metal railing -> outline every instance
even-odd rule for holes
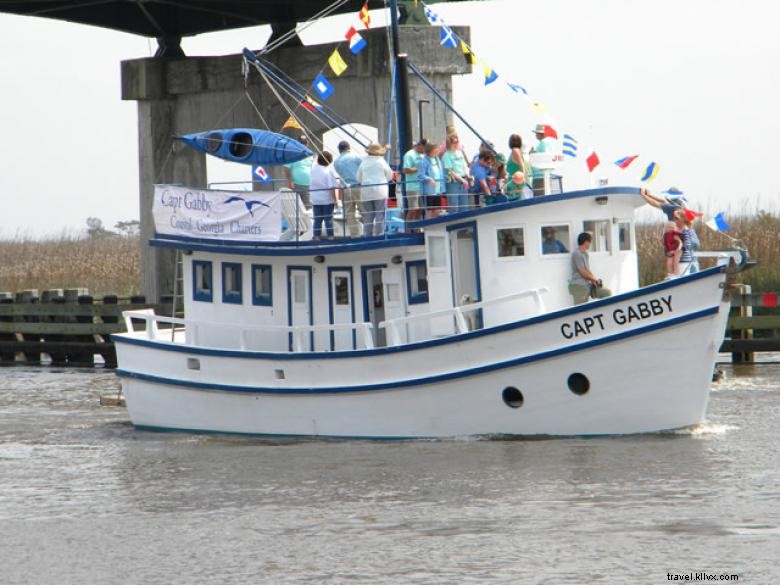
[[[407,344],[408,336],[408,324],[419,323],[442,317],[451,317],[454,321],[456,335],[468,332],[478,328],[476,321],[468,320],[466,315],[483,309],[487,307],[524,298],[533,298],[536,309],[536,314],[543,314],[546,310],[541,295],[550,291],[547,287],[539,287],[495,298],[441,310],[390,319],[380,322],[378,327],[385,329],[389,346]]]
[[[183,334],[185,329],[189,336],[189,345],[209,347],[205,342],[207,336],[213,334],[216,330],[229,332],[235,335],[235,348],[244,351],[250,351],[257,348],[248,340],[251,333],[273,333],[290,336],[293,352],[312,351],[311,334],[319,332],[334,333],[341,331],[354,332],[357,349],[374,349],[373,324],[369,322],[285,326],[281,325],[263,325],[255,326],[207,323],[178,318],[156,315],[153,309],[146,309],[122,312],[127,332],[133,334],[142,334],[150,340],[184,344]],[[144,321],[145,330],[136,330],[134,321]],[[169,325],[163,331],[159,326],[160,324]],[[172,335],[170,329],[179,334]]]

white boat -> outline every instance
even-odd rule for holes
[[[633,213],[643,202],[636,189],[612,187],[540,197],[447,215],[424,222],[424,234],[308,242],[235,240],[223,233],[211,238],[163,234],[172,222],[161,217],[154,245],[183,250],[185,320],[158,316],[149,311],[125,313],[129,333],[114,335],[122,384],[131,420],[137,428],[268,435],[373,438],[422,438],[479,435],[598,435],[653,432],[690,426],[704,421],[715,358],[723,336],[729,305],[727,279],[736,267],[730,254],[721,254],[724,264],[652,286],[639,287]],[[590,266],[615,295],[574,307],[567,289],[571,263],[570,253],[543,254],[541,232],[552,225],[568,251],[581,230],[595,234]],[[183,190],[200,208],[217,208],[224,192]],[[265,200],[271,218],[280,194],[266,192],[247,195]],[[157,199],[170,201],[173,187],[160,186]]]
[[[150,244],[181,251],[185,320],[159,316],[150,311],[124,313],[128,333],[113,335],[130,418],[137,428],[264,435],[394,439],[472,436],[582,436],[656,432],[695,425],[704,421],[716,354],[722,341],[729,307],[728,284],[745,260],[743,253],[720,253],[717,267],[649,286],[639,287],[634,219],[636,209],[644,203],[637,188],[609,187],[547,195],[459,212],[420,222],[418,233],[314,242],[300,235],[309,228],[294,193],[277,192],[236,193],[160,185],[155,196],[156,237]],[[592,233],[591,268],[615,294],[574,307],[568,289],[575,239],[580,232]],[[560,247],[543,243],[542,231],[552,229]]]

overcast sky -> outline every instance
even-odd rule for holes
[[[660,176],[649,186],[658,192],[674,184],[687,192],[695,207],[703,210],[777,208],[780,186],[775,160],[780,129],[780,35],[776,32],[780,9],[775,1],[675,0],[495,0],[432,6],[450,25],[471,24],[473,50],[499,74],[499,81],[485,88],[481,71],[455,80],[455,104],[484,134],[503,147],[509,133],[517,131],[528,138],[537,115],[502,82],[520,83],[547,107],[547,122],[578,137],[582,151],[592,144],[603,162],[596,174],[608,176],[610,184],[637,184],[640,173],[651,159],[661,165]],[[0,221],[0,238],[58,233],[64,229],[82,229],[88,216],[100,217],[109,228],[118,221],[138,218],[137,104],[120,100],[120,61],[153,55],[156,42],[122,33],[39,18],[26,18],[2,14],[0,18],[0,129],[0,193],[4,203]],[[265,26],[184,39],[183,48],[188,55],[219,55],[262,46],[270,31]],[[307,44],[340,39],[346,18],[314,26],[302,36]],[[588,177],[581,163],[567,164],[568,187],[587,185]],[[627,172],[610,165],[617,158],[635,154],[642,156]],[[476,140],[464,135],[473,150]],[[237,173],[214,167],[226,176]],[[375,11],[375,25],[384,21]]]

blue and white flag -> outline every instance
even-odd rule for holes
[[[514,92],[517,93],[521,93],[527,96],[528,94],[527,90],[522,86],[518,84],[515,84],[507,82],[508,87]]]
[[[453,48],[457,48],[458,42],[451,28],[444,24],[441,27],[441,39],[440,44],[444,46]]]
[[[725,219],[725,212],[718,212],[715,216],[706,222],[705,223],[708,227],[715,231],[719,231],[723,232],[729,230],[730,226]]]
[[[313,88],[321,98],[321,99],[326,100],[332,95],[335,90],[333,86],[327,80],[321,72],[315,79],[313,83]]]
[[[564,134],[562,144],[562,154],[573,158],[577,158],[578,146],[578,141],[568,134]]]
[[[440,21],[439,17],[426,5],[424,3],[424,14],[427,19],[431,25],[433,25]]]

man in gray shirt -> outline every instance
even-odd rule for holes
[[[589,297],[598,298],[604,298],[612,295],[611,291],[603,287],[600,279],[597,279],[590,270],[589,265],[589,257],[588,253],[592,240],[592,235],[586,231],[578,235],[577,242],[578,246],[572,253],[572,275],[569,286],[569,291],[573,298],[575,305],[585,303]]]

